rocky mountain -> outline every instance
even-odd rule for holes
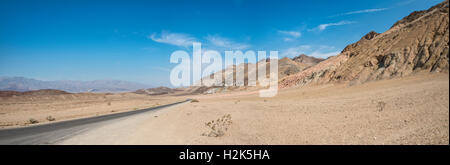
[[[311,57],[313,56],[308,56],[304,54],[302,54],[298,56],[293,58],[292,60],[296,62],[305,64],[311,66],[312,66],[325,60],[326,59]]]
[[[249,63],[244,63],[237,65],[233,65],[228,67],[220,72],[222,72],[222,84],[226,80],[234,80],[236,75],[237,69],[238,67],[244,75],[244,87],[233,87],[235,86],[228,87],[224,87],[224,85],[218,86],[208,87],[204,86],[198,87],[192,87],[187,90],[194,94],[211,93],[222,92],[226,91],[243,90],[248,88],[248,77],[253,76],[257,77],[257,73],[260,68],[261,70],[263,66],[266,65],[266,76],[270,75],[269,74],[270,63],[271,59],[268,59],[259,61],[257,64]],[[296,74],[324,60],[324,59],[312,57],[302,54],[298,56],[293,58],[284,57],[278,60],[278,77],[279,79],[283,78],[287,76]],[[203,83],[209,80],[202,79]],[[199,86],[197,85],[201,82],[197,82],[195,86]],[[230,74],[224,74],[228,72]]]
[[[78,92],[125,92],[134,91],[138,89],[147,88],[150,86],[137,83],[125,81],[115,80],[106,80],[84,81],[73,81],[69,80],[51,81],[44,81],[33,79],[21,77],[0,77],[0,90],[7,91],[27,91],[43,89],[53,89],[60,90],[77,93]]]
[[[419,72],[449,72],[449,1],[447,0],[427,10],[414,12],[404,18],[393,25],[390,29],[383,33],[370,32],[361,38],[358,42],[348,45],[339,55],[327,59],[316,65],[296,74],[281,79],[279,84],[281,88],[312,83],[342,82],[361,83],[373,80],[385,79],[410,75]]]

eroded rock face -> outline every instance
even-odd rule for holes
[[[320,83],[327,82],[332,82],[351,81],[360,83],[372,80],[376,80],[408,75],[418,72],[448,72],[449,68],[449,1],[447,0],[425,11],[414,12],[410,15],[395,23],[393,27],[387,31],[381,34],[372,31],[363,37],[357,42],[347,46],[337,57],[329,59],[302,72],[292,76],[287,77],[280,81],[280,87],[286,87],[314,82]]]

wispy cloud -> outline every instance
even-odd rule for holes
[[[348,15],[358,14],[367,13],[377,12],[387,10],[390,8],[375,8],[373,9],[368,9],[353,11],[339,14],[331,16],[329,17],[334,17]]]
[[[250,45],[242,43],[238,43],[231,40],[227,38],[222,37],[218,35],[208,35],[208,36],[204,38],[211,44],[215,46],[230,49],[239,50],[246,49],[250,47]]]
[[[288,37],[282,39],[287,42],[289,41],[293,41],[293,39]]]
[[[283,38],[284,41],[292,41],[297,38],[301,37],[301,32],[295,31],[288,31],[280,30],[277,32],[283,35],[287,35],[288,37]]]
[[[279,30],[278,32],[282,34],[288,35],[294,38],[297,38],[301,36],[301,33],[296,31],[287,31]]]
[[[173,33],[166,31],[162,31],[160,35],[159,36],[155,33],[147,37],[149,38],[156,42],[168,44],[185,47],[192,46],[192,42],[196,42],[196,38],[191,36],[192,35],[181,33]]]
[[[341,21],[339,22],[333,23],[321,24],[315,28],[313,29],[308,30],[311,31],[320,31],[318,32],[326,30],[328,27],[333,26],[337,26],[351,24],[356,23],[353,21]]]

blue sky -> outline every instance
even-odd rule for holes
[[[387,30],[398,20],[416,10],[424,10],[442,1],[440,0],[375,0],[371,1],[351,0],[282,1],[246,0],[212,1],[173,1],[169,0],[151,1],[111,1],[80,0],[50,1],[1,0],[0,5],[0,76],[21,76],[45,80],[83,80],[112,79],[133,81],[147,84],[170,86],[169,73],[174,64],[169,64],[170,54],[176,50],[191,50],[191,42],[201,42],[204,49],[214,49],[222,53],[226,50],[278,50],[280,56],[292,57],[301,53],[325,58],[338,53],[347,45],[355,42],[370,31],[383,32]]]

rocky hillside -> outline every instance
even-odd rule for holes
[[[293,58],[292,60],[296,62],[305,64],[311,66],[312,66],[325,60],[326,59],[311,57],[313,56],[308,56],[304,54],[302,54],[298,56]]]
[[[230,66],[220,72],[222,72],[222,79],[225,83],[225,79],[234,80],[236,73],[236,68],[240,68],[244,73],[244,87],[224,87],[224,85],[220,86],[207,87],[205,86],[198,87],[199,82],[195,83],[197,87],[192,87],[186,91],[189,91],[193,94],[204,94],[229,91],[242,90],[248,89],[248,77],[249,75],[257,77],[257,73],[260,68],[266,65],[266,76],[270,75],[269,74],[270,63],[270,59],[265,60],[261,60],[256,64],[248,63]],[[292,75],[296,74],[310,67],[311,67],[324,60],[324,59],[308,56],[304,54],[299,55],[299,56],[292,58],[285,57],[278,60],[278,78],[280,79]],[[228,71],[232,74],[224,74]],[[203,80],[204,83],[208,80]],[[254,69],[248,69],[251,68],[256,68]]]
[[[387,31],[383,33],[370,32],[364,36],[357,42],[347,46],[341,53],[303,71],[280,80],[280,88],[313,83],[342,82],[362,83],[373,80],[385,79],[404,76],[420,72],[448,72],[449,68],[449,1],[447,0],[427,10],[423,11],[414,12],[396,23]]]

